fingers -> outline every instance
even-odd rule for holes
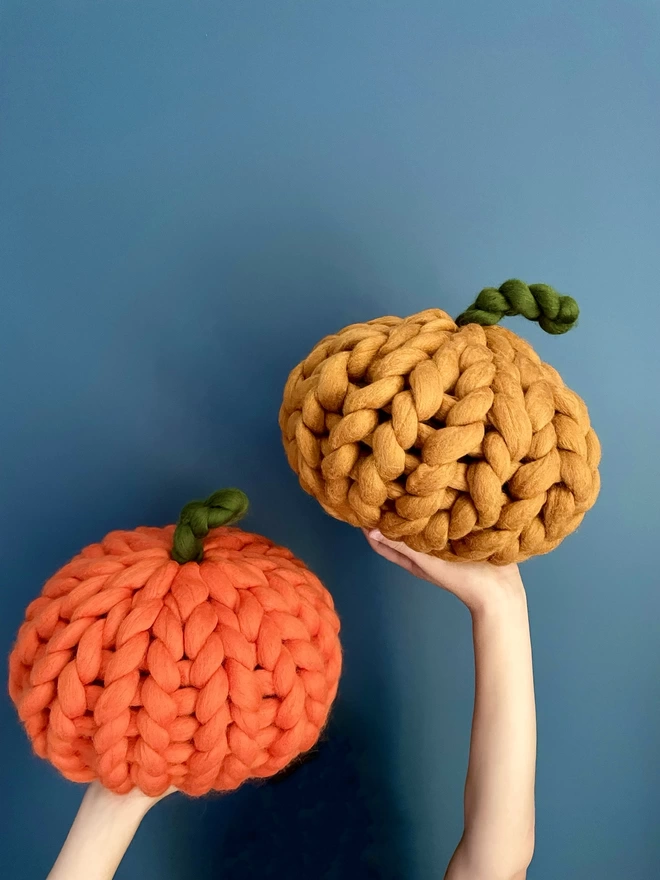
[[[404,543],[391,540],[382,535],[378,530],[364,530],[370,545],[378,554],[398,564],[417,577],[422,578],[441,587],[445,588],[456,579],[457,570],[454,564],[412,549]]]
[[[412,563],[425,571],[428,567],[430,557],[426,554],[414,550],[408,547],[405,543],[394,541],[383,536],[381,532],[377,530],[372,530],[368,535],[369,544],[378,552],[378,548],[387,548],[406,558]]]
[[[405,554],[399,550],[399,546],[394,542],[390,542],[386,543],[381,533],[376,530],[371,530],[362,529],[371,548],[380,556],[395,564],[400,566],[409,571],[412,571],[412,564]],[[405,544],[400,546],[405,547]]]
[[[524,589],[517,565],[498,567],[482,562],[452,562],[411,549],[405,543],[391,540],[382,535],[381,531],[362,529],[371,547],[377,554],[401,567],[416,577],[426,580],[453,594],[472,610],[486,597],[501,595],[503,587],[506,591],[516,593]]]
[[[373,541],[376,545],[389,547],[401,553],[405,556],[416,552],[412,550],[404,543],[387,539],[379,530],[375,529],[367,533],[368,540]]]
[[[153,804],[157,803],[164,798],[178,791],[178,789],[174,786],[170,786],[164,793],[154,798],[153,799]]]

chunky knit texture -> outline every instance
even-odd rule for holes
[[[341,664],[338,621],[330,594],[300,560],[265,538],[231,527],[215,528],[202,540],[202,559],[180,564],[172,558],[175,526],[111,532],[101,543],[90,545],[53,576],[28,608],[10,659],[9,691],[37,754],[51,761],[67,779],[83,782],[98,779],[111,790],[124,794],[135,786],[155,797],[172,785],[190,795],[201,795],[212,789],[233,790],[247,778],[272,776],[315,743],[324,725],[337,690]],[[191,509],[212,522],[217,513],[199,508],[213,506],[213,497],[184,510],[181,522],[189,525]],[[241,494],[231,496],[242,509]]]
[[[280,412],[280,425],[288,459],[303,488],[317,499],[328,513],[355,526],[380,529],[387,538],[405,541],[411,548],[450,560],[485,560],[502,565],[549,552],[577,527],[598,496],[600,447],[583,401],[565,385],[556,370],[542,362],[530,345],[510,330],[493,324],[505,314],[522,313],[552,332],[562,332],[577,320],[577,304],[546,286],[509,281],[498,290],[487,289],[456,323],[440,309],[430,309],[406,318],[386,317],[351,326],[323,339],[289,375]]]

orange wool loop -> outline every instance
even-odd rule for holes
[[[583,401],[565,385],[556,370],[543,362],[529,344],[507,328],[474,324],[458,327],[448,314],[436,308],[404,318],[386,317],[348,327],[322,340],[288,378],[280,414],[280,425],[289,462],[307,492],[317,498],[328,514],[359,527],[378,528],[389,539],[401,540],[414,549],[449,560],[485,560],[498,564],[518,562],[553,549],[577,527],[598,496],[600,447]]]
[[[175,526],[111,532],[101,543],[88,546],[46,583],[41,595],[30,604],[10,658],[10,693],[36,753],[52,762],[66,778],[84,783],[98,778],[107,788],[123,794],[135,787],[154,797],[173,786],[192,796],[202,795],[212,789],[231,790],[249,778],[274,775],[317,741],[336,693],[341,669],[339,623],[330,594],[311,571],[290,552],[259,536],[226,526],[210,532],[203,542],[204,560],[180,565],[170,557]]]

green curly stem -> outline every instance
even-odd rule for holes
[[[579,314],[579,307],[572,297],[560,294],[550,286],[543,284],[528,285],[517,279],[506,280],[499,288],[486,288],[481,291],[472,305],[455,320],[458,325],[473,323],[484,325],[495,325],[505,316],[521,315],[530,320],[537,321],[543,330],[554,335],[562,334],[568,331],[576,324]]]
[[[240,489],[230,488],[216,491],[203,501],[193,501],[185,505],[181,512],[174,535],[171,556],[174,560],[182,564],[191,561],[201,561],[203,557],[203,539],[211,529],[236,522],[244,516],[248,509],[248,498]]]

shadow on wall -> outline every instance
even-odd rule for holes
[[[228,880],[263,880],[267,878],[318,878],[322,880],[401,880],[405,875],[399,841],[394,831],[399,823],[393,792],[387,788],[386,775],[376,773],[373,750],[356,724],[346,717],[340,704],[318,746],[297,765],[261,785],[249,784],[231,795],[193,803],[181,797],[171,798],[168,815],[159,820],[173,830],[164,837],[171,851],[163,862],[174,877],[221,878]]]
[[[374,561],[358,532],[324,515],[319,505],[300,490],[283,453],[276,417],[287,373],[324,334],[384,312],[377,299],[388,287],[354,243],[311,226],[283,233],[242,229],[223,238],[223,257],[207,241],[197,248],[183,248],[177,259],[179,270],[169,273],[159,288],[159,309],[153,309],[153,290],[132,303],[121,321],[121,348],[112,349],[105,394],[121,400],[112,431],[108,431],[101,410],[90,408],[88,423],[97,430],[89,471],[78,471],[79,455],[63,456],[49,493],[61,504],[35,558],[25,535],[16,529],[16,559],[31,558],[41,581],[70,554],[114,528],[171,522],[183,503],[223,485],[241,485],[252,499],[252,513],[244,526],[289,547],[309,564],[333,593],[341,618],[346,662],[343,688],[325,736],[314,756],[286,777],[258,786],[246,786],[231,796],[190,801],[180,796],[169,798],[151,812],[119,870],[116,878],[163,876],[205,878],[340,878],[399,880],[406,875],[402,864],[405,832],[391,778],[397,695],[389,693],[387,668],[388,646],[377,622],[387,610],[374,573]],[[20,584],[9,614],[12,639],[23,608],[38,591],[22,566],[16,565]],[[247,253],[245,240],[253,241],[255,252]]]
[[[384,662],[375,671],[368,657],[389,655],[375,621],[380,615],[377,584],[365,571],[373,563],[360,534],[328,517],[316,502],[304,495],[286,461],[276,420],[287,373],[324,334],[378,314],[378,282],[348,240],[331,239],[327,229],[306,229],[297,233],[238,235],[235,243],[224,239],[222,259],[206,244],[201,255],[186,254],[185,265],[194,267],[194,277],[171,278],[162,296],[172,303],[172,290],[191,289],[190,307],[178,323],[155,316],[148,335],[133,349],[150,361],[157,387],[168,397],[166,443],[150,451],[149,468],[161,490],[144,494],[150,521],[161,521],[167,496],[177,494],[176,506],[190,495],[230,484],[241,485],[251,498],[251,514],[243,525],[289,547],[313,568],[333,593],[342,621],[345,656],[344,685],[320,744],[299,766],[263,784],[249,784],[228,795],[191,801],[178,795],[163,802],[146,821],[141,848],[157,848],[161,870],[176,878],[243,880],[274,878],[354,878],[358,880],[401,880],[404,876],[401,825],[389,771],[386,696]],[[139,876],[134,848],[120,869],[117,878]],[[181,438],[188,452],[174,466],[178,422],[186,426]],[[244,251],[247,237],[256,243],[257,254]],[[354,693],[363,693],[356,714]]]

